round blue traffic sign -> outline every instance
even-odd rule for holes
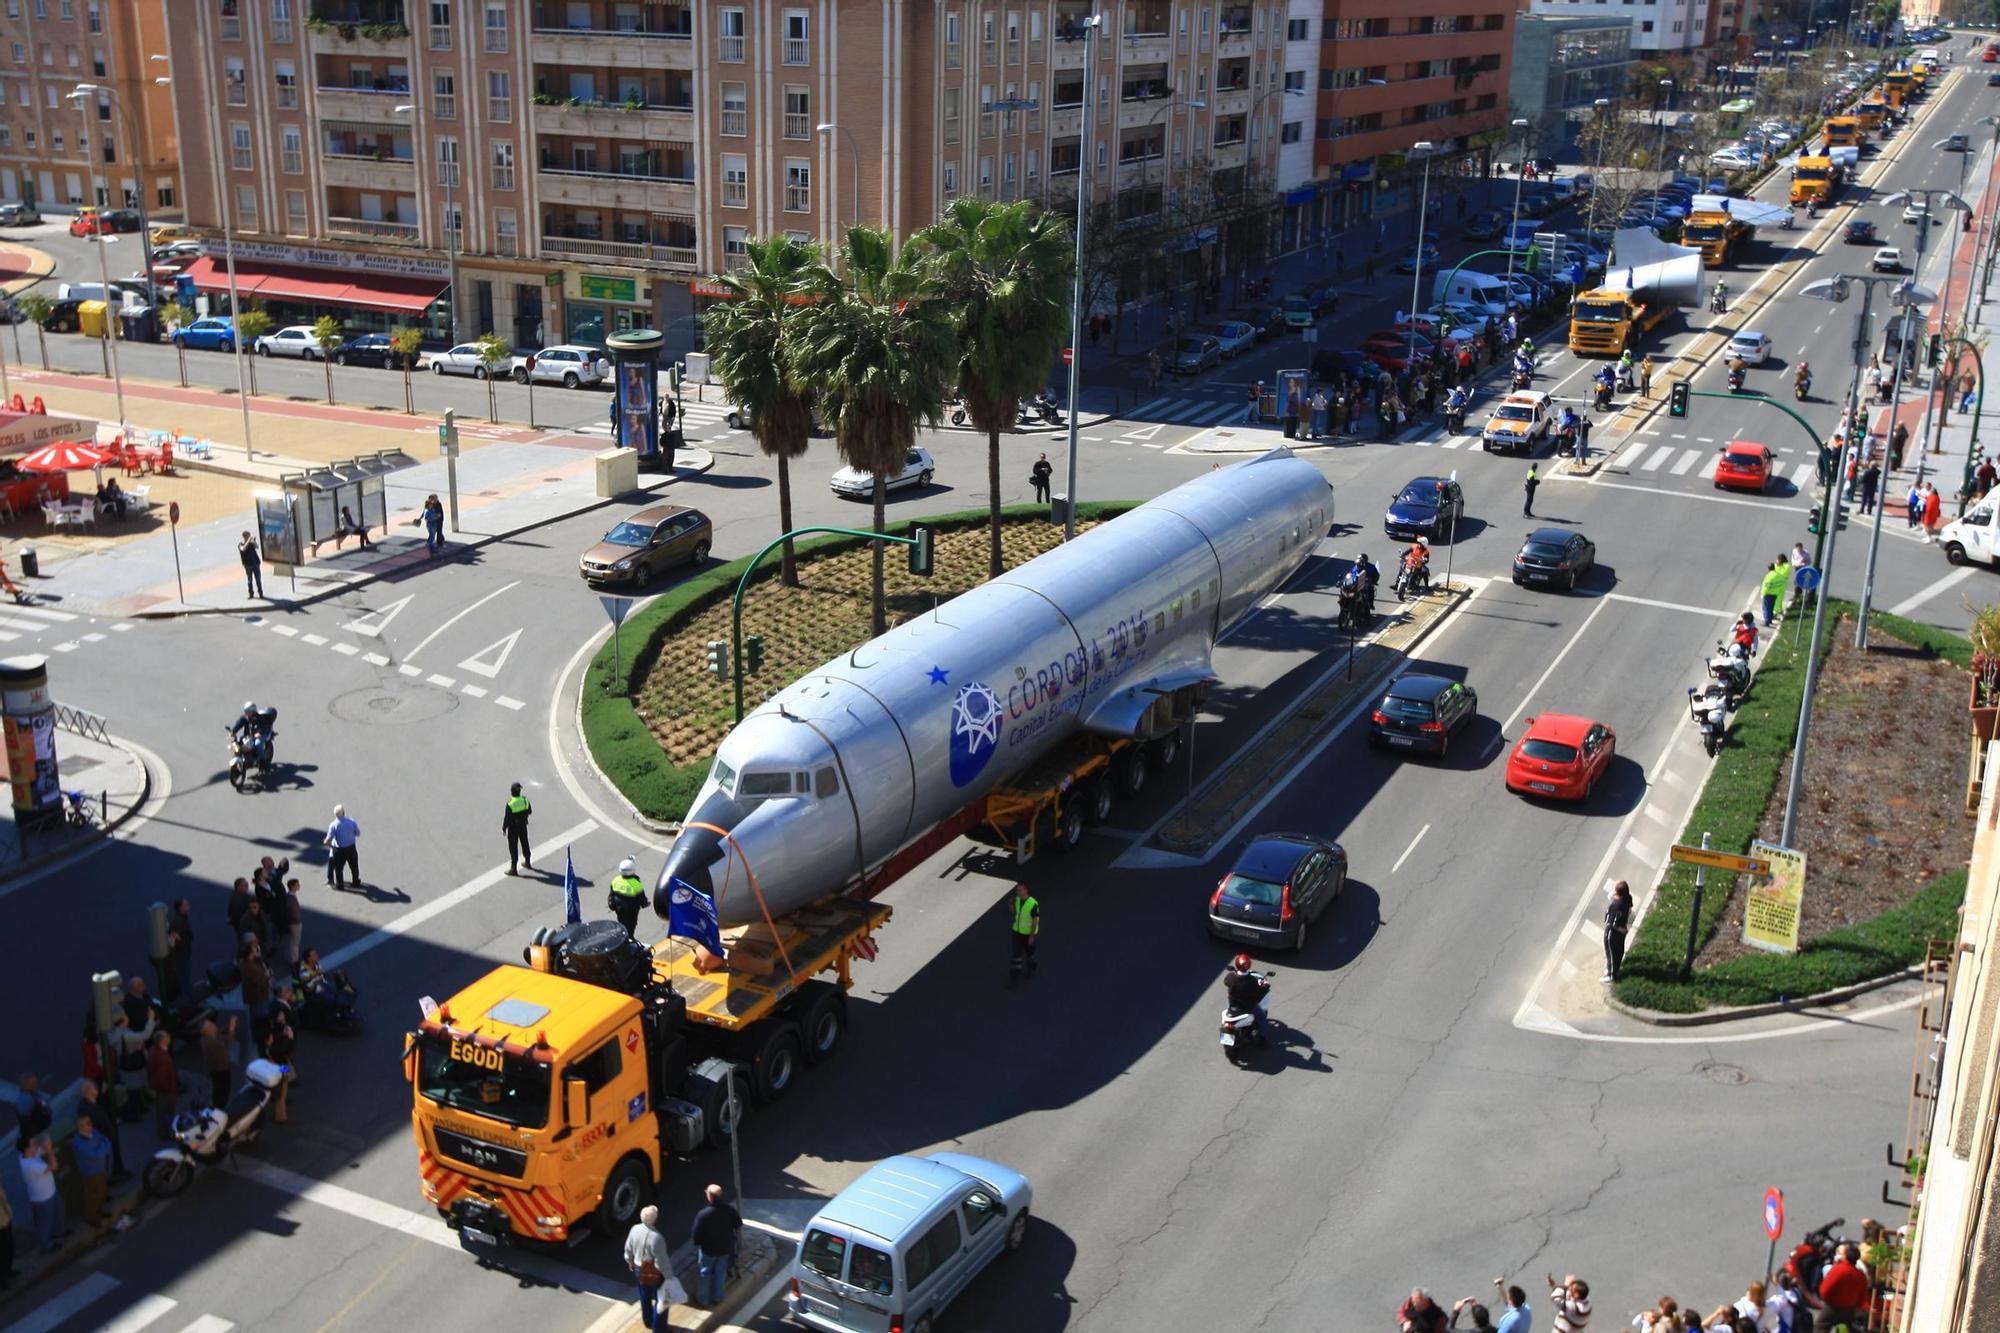
[[[1770,1187],[1765,1193],[1763,1200],[1763,1222],[1768,1238],[1775,1243],[1783,1231],[1784,1207],[1782,1191],[1775,1187]]]
[[[1795,581],[1797,588],[1801,591],[1811,591],[1817,587],[1821,580],[1821,573],[1817,568],[1810,566],[1802,566],[1795,571]]]

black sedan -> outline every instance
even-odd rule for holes
[[[1876,244],[1880,236],[1874,223],[1866,219],[1853,219],[1844,228],[1843,239],[1846,244]]]
[[[1528,534],[1513,561],[1512,578],[1515,585],[1558,586],[1573,592],[1581,577],[1595,565],[1595,545],[1582,534],[1559,528],[1540,528]]]
[[[43,330],[54,332],[74,332],[80,330],[80,299],[63,299],[52,302],[48,312],[41,322]]]
[[[1407,484],[1391,501],[1384,518],[1385,533],[1393,539],[1411,540],[1421,535],[1433,541],[1450,540],[1463,513],[1463,491],[1455,479],[1420,476]]]
[[[1275,833],[1258,836],[1240,855],[1231,871],[1221,880],[1209,899],[1208,930],[1217,939],[1243,944],[1304,949],[1311,922],[1338,899],[1347,878],[1347,858],[1341,846],[1303,834]]]
[[[335,365],[359,365],[401,369],[414,367],[415,358],[400,356],[393,347],[390,336],[382,333],[369,333],[354,337],[341,344],[332,355]]]
[[[1451,736],[1471,722],[1477,713],[1477,691],[1457,680],[1420,673],[1406,673],[1391,681],[1370,716],[1370,741],[1375,747],[1434,754],[1442,758],[1447,753]]]
[[[1260,343],[1285,334],[1288,328],[1283,307],[1279,305],[1271,304],[1244,308],[1236,312],[1231,318],[1252,325],[1256,330],[1256,341]]]

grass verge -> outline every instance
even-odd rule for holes
[[[664,642],[695,616],[730,598],[750,559],[746,557],[696,573],[661,595],[623,625],[618,663],[609,639],[586,667],[582,684],[581,719],[585,743],[595,763],[625,798],[647,818],[671,822],[684,818],[709,764],[676,765],[664,752],[634,706],[633,699]],[[940,533],[985,526],[990,513],[982,507],[919,519]],[[794,544],[800,559],[863,546],[865,539],[839,535],[803,538]],[[1134,507],[1138,501],[1080,503],[1076,513],[1081,521],[1107,519]],[[1003,521],[1046,520],[1046,506],[1024,505],[1002,508]],[[753,574],[752,585],[776,576],[780,566],[774,550]],[[890,534],[906,535],[910,522],[889,523]]]
[[[1954,934],[1967,876],[1960,870],[1940,876],[1903,905],[1801,944],[1797,954],[1756,953],[1695,970],[1690,978],[1680,976],[1694,896],[1694,867],[1672,863],[1628,953],[1615,996],[1628,1005],[1668,1013],[1696,1013],[1712,1005],[1762,1004],[1814,994],[1879,977],[1922,960],[1928,940]],[[1803,691],[1808,655],[1796,629],[1789,620],[1768,646],[1751,695],[1739,712],[1728,744],[1717,758],[1680,841],[1697,846],[1704,831],[1718,850],[1746,852],[1786,769]],[[1969,667],[1971,645],[1956,635],[1874,611],[1871,628]],[[1696,928],[1696,952],[1711,939],[1730,896],[1726,881],[1706,890]],[[1827,602],[1829,638],[1855,604],[1835,599]],[[1794,610],[1794,616],[1811,614],[1808,606]]]

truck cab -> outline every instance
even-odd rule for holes
[[[1794,206],[1812,203],[1827,204],[1833,200],[1842,172],[1828,156],[1801,156],[1796,163],[1790,188],[1789,202]]]
[[[1863,131],[1859,118],[1854,116],[1839,116],[1830,118],[1824,124],[1824,139],[1827,147],[1859,147],[1863,140]]]

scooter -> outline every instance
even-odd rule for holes
[[[1795,398],[1802,402],[1809,400],[1811,377],[1808,375],[1795,380]]]
[[[252,772],[256,774],[260,788],[268,785],[275,757],[275,731],[267,724],[263,730],[247,740],[239,739],[233,735],[229,743],[229,759],[228,773],[230,784],[239,792],[243,790]],[[276,710],[269,710],[274,721]]]
[[[1237,1009],[1233,1003],[1227,1004],[1221,1018],[1219,1030],[1219,1042],[1230,1065],[1240,1065],[1247,1060],[1249,1047],[1253,1044],[1261,1048],[1269,1048],[1269,1042],[1263,1021],[1274,973],[1251,972],[1261,984],[1261,996],[1251,1009]]]
[[[337,1036],[358,1035],[363,1027],[356,1006],[359,992],[343,969],[314,976],[302,989],[299,1017],[306,1030]]]
[[[1747,692],[1751,682],[1751,672],[1746,653],[1740,644],[1731,643],[1727,645],[1718,640],[1715,655],[1705,662],[1709,677],[1726,689],[1730,709],[1738,706]]]
[[[1059,426],[1065,424],[1065,420],[1055,400],[1045,392],[1035,399],[1033,404],[1042,422]]]
[[[1612,406],[1612,386],[1609,382],[1600,381],[1596,384],[1595,395],[1595,408],[1600,411],[1609,411]]]
[[[1393,585],[1394,591],[1400,601],[1411,595],[1423,596],[1431,590],[1428,561],[1416,562],[1406,552]]]
[[[1532,370],[1516,362],[1512,379],[1512,386],[1515,391],[1527,390],[1532,385]]]
[[[1721,291],[1713,291],[1711,295],[1709,308],[1712,313],[1721,314],[1726,313],[1726,297]]]
[[[953,399],[951,403],[950,420],[954,426],[963,426],[967,423],[969,415],[968,411],[962,400]]]
[[[1727,689],[1718,684],[1712,683],[1705,688],[1687,687],[1691,717],[1701,731],[1703,747],[1708,757],[1713,758],[1718,753],[1726,726],[1728,707]]]
[[[171,1125],[172,1145],[158,1150],[143,1170],[143,1185],[148,1195],[161,1198],[177,1196],[192,1182],[197,1166],[218,1164],[228,1159],[237,1148],[255,1140],[263,1112],[288,1071],[283,1066],[261,1059],[250,1062],[245,1071],[246,1081],[223,1108],[211,1107],[177,1113]]]
[[[1728,372],[1728,387],[1731,392],[1739,392],[1743,389],[1745,381],[1745,371],[1733,368]]]

